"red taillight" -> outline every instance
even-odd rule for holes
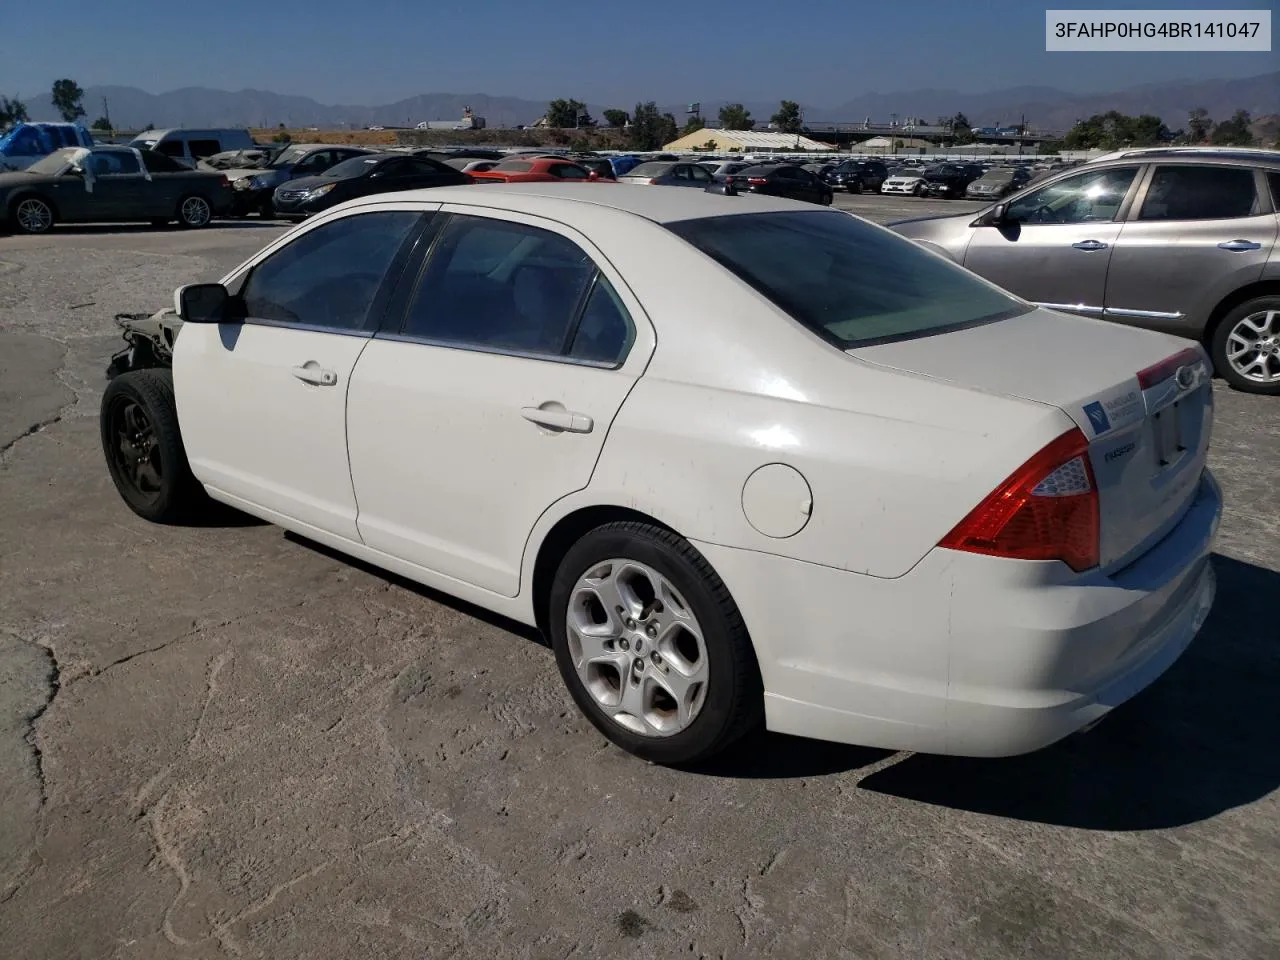
[[[655,178],[649,178],[646,182],[651,185],[655,184],[659,181]]]
[[[759,186],[767,184],[767,179],[759,177],[748,177],[746,182],[751,185]]]
[[[1199,363],[1200,355],[1198,348],[1190,347],[1164,360],[1137,373],[1140,389],[1145,390],[1170,378],[1181,366]]]
[[[1088,441],[1078,428],[1073,428],[1042,449],[984,500],[940,542],[940,546],[962,551],[1015,559],[1038,560],[1061,560],[1077,572],[1099,565],[1099,506],[1097,486],[1088,455]]]

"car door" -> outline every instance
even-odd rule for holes
[[[362,538],[370,547],[427,570],[507,597],[518,594],[524,545],[539,516],[557,500],[586,486],[614,417],[642,371],[654,346],[653,333],[634,299],[600,252],[584,237],[566,226],[537,217],[445,204],[448,220],[442,224],[397,329],[377,334],[359,361],[348,397],[349,449]]]
[[[137,154],[130,150],[95,150],[84,161],[91,173],[91,179],[85,182],[91,196],[89,207],[89,219],[110,220],[144,219],[149,215],[146,211],[147,193],[145,189],[146,183]]]
[[[801,178],[804,172],[797,168],[784,166],[777,169],[768,177],[773,188],[770,192],[778,195],[793,199],[807,199],[805,184]]]
[[[155,151],[148,150],[141,152],[144,169],[149,179],[146,186],[147,202],[147,216],[156,217],[172,217],[178,209],[178,202],[193,176],[192,172],[173,159]]]
[[[187,454],[196,478],[228,497],[270,514],[277,523],[358,541],[355,500],[347,458],[346,409],[351,373],[378,323],[417,232],[424,226],[425,205],[409,210],[369,209],[292,232],[228,286],[244,319],[235,322],[184,325],[174,351],[174,375],[177,404]]]
[[[1212,308],[1229,294],[1259,280],[1277,241],[1277,219],[1262,172],[1242,164],[1155,164],[1115,243],[1107,279],[1105,317],[1182,334],[1198,335]]]
[[[1120,219],[1136,187],[1139,164],[1082,172],[1053,182],[1008,202],[1004,224],[973,227],[962,265],[1021,297],[1057,309],[1101,317],[1104,306],[1107,272],[1112,249],[1121,229]]]
[[[689,166],[692,185],[705,189],[716,181],[713,176],[704,166],[698,164],[693,164]]]

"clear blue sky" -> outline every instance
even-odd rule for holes
[[[541,99],[569,95],[597,104],[723,99],[774,100],[785,97],[819,105],[835,104],[861,93],[939,87],[973,92],[1030,84],[1097,92],[1164,80],[1257,75],[1280,67],[1280,54],[1081,54],[1044,52],[1044,8],[1125,8],[1125,3],[1018,0],[904,0],[784,2],[780,0],[607,0],[566,4],[541,0],[312,0],[308,3],[238,0],[186,3],[175,0],[57,0],[0,0],[0,93],[28,96],[48,90],[53,79],[69,75],[83,86],[128,85],[159,93],[188,85],[308,95],[324,103],[379,104],[426,92],[484,93]],[[1147,0],[1148,8],[1271,9],[1273,0]]]

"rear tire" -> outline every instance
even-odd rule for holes
[[[104,392],[100,409],[100,433],[103,450],[111,477],[122,499],[139,516],[154,523],[171,524],[194,518],[209,502],[204,490],[192,475],[180,434],[171,370],[151,368],[126,372],[112,379]]]
[[[1232,387],[1242,392],[1280,397],[1280,296],[1272,295],[1253,299],[1241,304],[1225,315],[1215,328],[1209,346],[1215,372]]]
[[[56,217],[51,204],[39,197],[27,196],[15,199],[10,211],[10,218],[15,232],[31,235],[41,235],[49,232],[56,221]]]
[[[763,718],[763,687],[752,644],[737,606],[711,565],[687,540],[670,531],[648,523],[629,521],[606,524],[587,533],[567,551],[551,584],[548,604],[551,641],[563,680],[581,711],[610,741],[641,758],[663,764],[686,764],[707,760],[759,726]]]
[[[191,194],[182,198],[179,202],[176,215],[179,226],[188,229],[198,229],[208,226],[212,219],[212,207],[206,198],[197,194]]]

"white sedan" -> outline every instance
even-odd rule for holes
[[[168,523],[191,515],[207,497],[546,632],[569,691],[588,719],[625,750],[662,763],[709,757],[755,727],[835,741],[956,755],[996,756],[1032,751],[1087,726],[1153,681],[1193,641],[1215,596],[1209,556],[1222,504],[1205,464],[1213,410],[1204,353],[1171,336],[1040,310],[889,231],[843,213],[775,198],[605,184],[539,184],[446,188],[362,198],[328,210],[282,237],[217,283],[180,288],[174,322],[118,363],[102,403],[103,448],[120,494],[141,517]]]
[[[924,196],[924,176],[922,168],[898,168],[890,172],[890,176],[885,180],[881,187],[881,193],[920,196]]]

